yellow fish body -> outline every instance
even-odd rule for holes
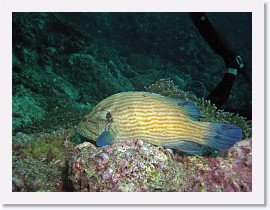
[[[95,106],[90,113],[86,115],[78,127],[78,131],[82,136],[95,141],[98,146],[104,146],[112,143],[115,141],[123,141],[129,139],[140,139],[154,145],[178,149],[185,152],[196,154],[200,154],[201,146],[208,146],[220,150],[226,150],[242,138],[242,130],[238,127],[233,125],[227,124],[204,122],[198,121],[200,116],[198,108],[192,103],[188,101],[180,99],[174,99],[153,93],[145,92],[123,92],[111,96],[105,99]]]

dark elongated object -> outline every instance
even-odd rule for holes
[[[202,36],[212,49],[223,58],[224,61],[227,68],[232,68],[238,70],[238,74],[243,74],[243,75],[247,82],[250,82],[250,78],[246,73],[243,63],[240,63],[239,62],[239,57],[242,62],[241,58],[223,44],[218,34],[207,17],[205,13],[201,12],[192,12],[194,13],[189,13],[192,20],[194,24]],[[233,84],[235,80],[236,76],[230,73],[226,73],[219,84],[216,87],[209,95],[207,98],[209,100],[213,103],[218,107],[222,107],[227,100],[230,94]],[[250,119],[250,113],[248,117]]]
[[[234,68],[238,69],[240,67],[239,66],[236,60],[237,55],[234,53],[229,49],[225,47],[216,31],[207,17],[205,13],[201,12],[196,12],[194,13],[190,13],[191,18],[194,24],[197,28],[202,36],[212,49],[222,57],[225,63],[226,67]]]

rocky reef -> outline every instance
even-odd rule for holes
[[[71,142],[71,138],[73,138],[74,130],[65,130],[61,129],[50,133],[25,134],[19,132],[16,136],[13,136],[12,151],[12,190],[16,192],[49,192],[72,191],[72,185],[68,184],[67,169],[67,157],[70,151],[72,151],[75,144]]]
[[[104,147],[98,148],[89,142],[85,142],[75,147],[74,152],[69,163],[69,172],[75,191],[103,192],[107,191],[136,192],[157,192],[155,191],[169,192],[173,191],[178,192],[250,192],[252,189],[252,178],[251,139],[244,140],[237,144],[220,157],[206,157],[182,155],[169,149],[154,146],[137,139],[138,140],[130,140],[123,142],[119,141],[112,145]]]
[[[169,149],[166,150],[162,148],[154,147],[139,140],[130,140],[123,142],[117,142],[110,146],[99,148],[88,142],[76,146],[75,150],[70,162],[70,177],[74,185],[76,191],[90,191],[92,192],[107,191],[142,192],[147,191],[177,191],[176,186],[182,185],[183,175],[181,167],[178,167],[176,162],[172,160],[173,152]]]
[[[89,142],[84,142],[79,144],[80,138],[72,128],[68,130],[59,130],[52,133],[40,133],[31,135],[19,133],[13,137],[13,151],[12,184],[14,192],[34,192],[38,191],[47,192],[79,191],[82,192],[88,191],[95,192],[113,192],[117,191],[128,192],[155,192],[159,191],[168,192],[172,191],[177,192],[195,192],[200,191],[213,192],[252,191],[252,139],[247,139],[239,142],[226,152],[215,156],[206,155],[204,156],[194,156],[174,150],[157,147],[137,139],[117,142],[111,145],[103,147],[97,147],[93,144]]]

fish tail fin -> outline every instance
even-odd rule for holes
[[[206,146],[212,147],[218,150],[223,151],[228,149],[234,145],[234,144],[242,139],[242,129],[237,126],[229,124],[213,123],[209,123],[210,133],[204,138],[204,142]]]

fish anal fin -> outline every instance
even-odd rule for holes
[[[202,155],[202,145],[195,143],[191,141],[185,141],[181,140],[180,142],[173,142],[169,141],[165,143],[164,143],[160,146],[171,148],[194,155]]]

